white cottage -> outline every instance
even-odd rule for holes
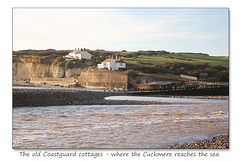
[[[80,59],[78,60],[84,59],[88,60],[91,59],[91,54],[84,50],[82,51],[78,49],[80,48],[76,49],[68,54],[68,55],[65,56],[66,59]]]
[[[118,58],[117,54],[115,60],[113,57],[105,60],[100,64],[98,64],[98,68],[105,68],[109,70],[119,70],[121,67],[121,69],[125,69],[126,67],[126,63],[122,60],[120,56]]]

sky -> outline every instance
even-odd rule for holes
[[[229,12],[228,8],[13,8],[13,50],[40,49],[73,50],[76,48],[86,48],[91,50],[100,49],[115,51],[127,50],[127,51],[150,50],[164,50],[172,52],[184,52],[205,53],[214,56],[228,56],[229,21],[228,16]]]

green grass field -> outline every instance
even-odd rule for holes
[[[201,55],[187,54],[169,54],[171,55],[155,56],[139,56],[136,58],[129,58],[123,57],[122,59],[128,64],[133,64],[141,66],[149,67],[165,62],[176,62],[191,63],[198,64],[203,63],[207,63],[212,66],[222,65],[223,66],[228,68],[229,66],[229,59],[228,57],[214,56]],[[184,58],[185,60],[176,59],[173,58]],[[139,64],[138,62],[142,62],[143,64]],[[150,64],[144,64],[145,63],[152,63]],[[191,59],[192,60],[187,60],[185,59]],[[174,57],[172,58],[168,58],[170,57]]]
[[[164,75],[162,74],[157,74],[149,73],[150,76],[157,78],[171,79],[176,79],[180,78],[176,76],[173,76],[165,74]]]

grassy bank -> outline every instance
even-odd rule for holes
[[[83,68],[87,67],[92,69],[97,68],[97,65],[106,59],[110,56],[120,54],[122,59],[127,63],[127,70],[132,70],[136,72],[136,73],[140,73],[152,76],[156,78],[173,79],[177,78],[173,75],[178,75],[182,74],[187,75],[198,77],[200,73],[208,73],[209,77],[210,77],[218,81],[229,81],[229,57],[219,56],[209,56],[208,54],[196,53],[176,53],[164,51],[134,51],[136,52],[118,51],[92,50],[87,50],[92,56],[92,65],[85,64],[85,62],[76,60],[66,62],[62,56],[67,55],[71,50],[60,50],[49,49],[45,50],[29,50],[13,51],[13,62],[31,62],[29,63],[37,62],[43,64],[53,64],[56,66],[61,66],[66,69],[77,68]]]
[[[212,56],[203,55],[185,54],[168,54],[170,55],[152,56],[146,56],[142,55],[135,57],[130,58],[124,57],[123,60],[128,64],[132,64],[140,66],[149,67],[159,64],[169,62],[176,62],[189,63],[198,64],[203,63],[207,63],[212,66],[216,66],[220,65],[228,68],[229,64],[229,62],[228,64],[229,59],[228,57]]]

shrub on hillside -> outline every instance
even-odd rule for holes
[[[71,61],[67,61],[65,64],[65,70],[76,68],[80,68],[81,66],[81,62],[78,60],[69,60]]]
[[[65,62],[64,64],[65,59],[64,61],[63,57],[57,57],[54,61],[52,65],[56,66],[57,67],[62,66],[60,67],[64,67]]]
[[[137,76],[139,75],[135,72],[135,71],[131,69],[132,70],[127,70],[123,73],[126,74],[130,77],[135,78]]]

